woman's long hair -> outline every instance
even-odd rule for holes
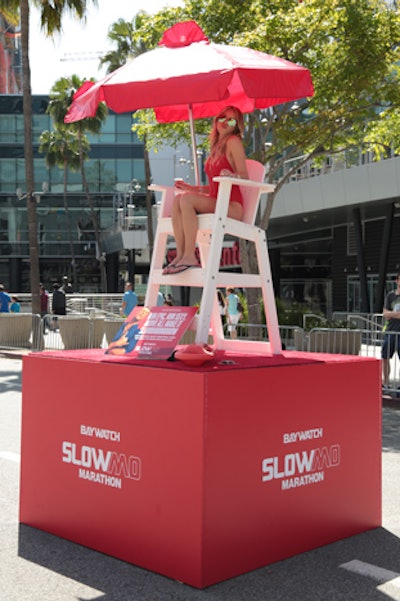
[[[212,127],[209,138],[210,142],[210,154],[209,158],[213,162],[225,154],[226,146],[229,136],[223,136],[222,140],[220,140],[220,136],[217,128],[218,118],[229,110],[233,112],[236,123],[231,135],[235,135],[241,138],[244,131],[244,121],[242,112],[236,106],[227,106],[214,118]]]

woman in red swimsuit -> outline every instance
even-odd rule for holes
[[[210,137],[210,154],[205,165],[205,169],[209,182],[209,186],[193,186],[181,181],[175,182],[175,187],[183,192],[175,197],[172,212],[172,218],[177,254],[173,261],[163,270],[163,274],[175,274],[199,266],[195,253],[197,229],[198,229],[197,214],[214,212],[218,190],[218,183],[213,182],[213,178],[221,174],[234,176],[247,179],[248,175],[245,162],[246,158],[241,137],[244,130],[243,114],[236,107],[228,106],[214,119]],[[228,211],[228,217],[240,220],[243,214],[243,203],[239,186],[233,186]]]

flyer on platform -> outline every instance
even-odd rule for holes
[[[197,307],[165,306],[150,308],[136,306],[122,324],[115,337],[105,352],[109,355],[130,356],[140,359],[166,359],[170,357],[193,319],[197,311]]]

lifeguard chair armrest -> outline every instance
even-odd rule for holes
[[[250,225],[254,225],[254,223],[260,199],[263,193],[274,192],[275,186],[260,180],[253,180],[242,178],[238,178],[226,176],[218,176],[212,179],[219,183],[219,189],[216,207],[215,214],[219,219],[223,219],[227,216],[229,200],[231,194],[232,186],[240,186],[243,197],[244,205],[244,211],[241,221]]]
[[[217,176],[213,178],[213,181],[221,183],[230,182],[234,185],[246,186],[260,189],[262,193],[266,193],[273,192],[276,186],[272,184],[247,179],[230,177],[226,176]]]
[[[148,189],[154,191],[158,191],[162,192],[169,189],[174,190],[175,190],[175,187],[173,186],[162,185],[156,184],[150,184],[148,187]]]
[[[151,184],[148,188],[150,191],[162,193],[161,200],[157,205],[160,207],[159,212],[159,218],[164,217],[170,217],[171,213],[173,199],[177,189],[173,186],[159,185],[155,184]]]

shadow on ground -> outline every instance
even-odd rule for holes
[[[14,371],[8,371],[1,369],[1,377],[2,381],[0,383],[0,393],[11,392],[21,392],[21,386],[22,388],[21,379],[21,374]]]
[[[384,407],[382,413],[382,428],[383,432],[382,439],[382,452],[400,452],[400,438],[399,434],[400,430],[400,412],[390,407]]]
[[[262,568],[202,590],[198,590],[186,585],[27,526],[19,525],[19,553],[20,557],[102,592],[94,601],[197,601],[202,600],[223,601],[338,601],[366,600],[371,601],[388,601],[388,596],[378,587],[387,585],[382,581],[378,582],[371,577],[352,573],[339,566],[355,559],[399,572],[400,539],[383,528],[378,528]]]

